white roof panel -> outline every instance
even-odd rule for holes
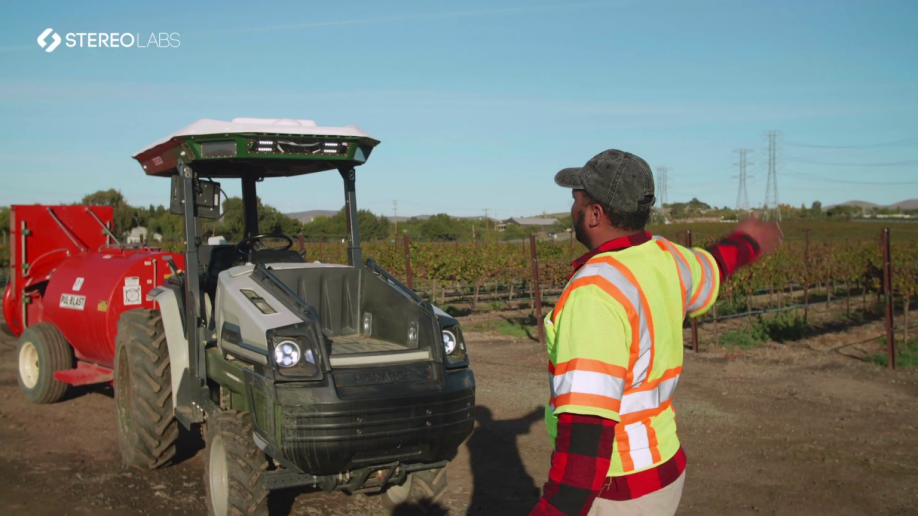
[[[168,136],[149,145],[134,155],[135,159],[139,155],[173,139],[180,136],[220,134],[249,133],[257,133],[320,136],[337,136],[375,138],[353,124],[343,127],[326,127],[318,126],[315,121],[309,120],[254,118],[235,118],[229,122],[225,121],[209,119],[202,119]]]

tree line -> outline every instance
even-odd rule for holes
[[[358,226],[362,241],[391,240],[406,232],[412,240],[449,242],[456,241],[503,241],[527,238],[532,229],[509,224],[505,231],[497,232],[495,220],[457,218],[441,213],[425,219],[413,218],[396,223],[384,216],[377,215],[367,210],[358,210]],[[149,236],[155,233],[162,235],[163,242],[179,242],[183,240],[184,228],[182,215],[172,214],[164,205],[137,206],[130,204],[121,192],[114,188],[86,194],[76,205],[109,206],[113,208],[113,232],[120,238],[136,227],[146,227]],[[304,224],[258,198],[259,233],[281,233],[296,237],[301,233],[308,241],[338,241],[347,237],[346,215],[343,208],[331,217],[320,216]],[[222,235],[229,241],[237,241],[244,235],[244,214],[242,198],[230,197],[223,200],[220,220],[204,222],[205,236]],[[0,207],[0,246],[8,240],[10,207]],[[571,226],[569,216],[545,230],[563,231]],[[5,256],[0,259],[0,264],[4,263]]]

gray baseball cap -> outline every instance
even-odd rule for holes
[[[653,174],[647,162],[635,155],[619,150],[611,149],[602,152],[591,159],[581,168],[565,168],[556,174],[554,180],[561,187],[584,190],[599,202],[606,209],[627,212],[634,212],[641,208],[654,205],[655,199]]]

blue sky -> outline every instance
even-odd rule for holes
[[[382,141],[368,164],[358,170],[358,205],[387,214],[398,199],[400,214],[447,213],[506,217],[568,210],[570,195],[552,184],[553,175],[559,168],[580,165],[605,148],[620,148],[643,156],[653,167],[670,166],[669,200],[698,198],[720,206],[737,203],[736,148],[750,148],[749,202],[756,206],[764,201],[766,172],[765,130],[780,130],[779,191],[782,202],[831,204],[855,198],[885,204],[918,196],[918,2],[764,1],[472,1],[457,3],[392,0],[387,2],[92,2],[4,2],[0,7],[0,204],[76,202],[87,192],[113,187],[121,190],[132,204],[166,203],[166,180],[145,177],[131,155],[152,142],[201,118],[265,117],[314,119],[321,125],[358,125]],[[330,173],[262,183],[261,198],[285,211],[338,208],[341,196],[340,177]],[[35,39],[49,27],[61,34],[82,32],[179,33],[179,48],[60,48],[46,54]],[[234,195],[239,187],[224,181],[224,189]]]

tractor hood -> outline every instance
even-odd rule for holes
[[[270,177],[292,176],[361,165],[365,163],[374,147],[380,142],[355,125],[343,127],[321,127],[311,120],[245,118],[236,118],[231,121],[202,119],[148,146],[133,156],[143,167],[147,175],[167,177],[174,175],[178,160],[188,164],[194,163],[194,169],[200,176],[230,178],[247,176]]]

